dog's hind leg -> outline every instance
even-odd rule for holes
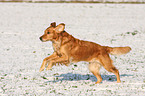
[[[97,62],[93,61],[95,62],[90,62],[89,65],[89,70],[96,76],[97,80],[96,84],[102,82],[102,78],[100,74],[100,72],[101,64],[98,62]]]
[[[109,56],[108,54],[104,54],[106,55],[101,55],[99,58],[101,63],[107,71],[111,72],[115,74],[117,79],[117,83],[118,83],[122,82],[120,81],[120,77],[118,69],[116,69],[116,68],[113,64],[113,62]]]

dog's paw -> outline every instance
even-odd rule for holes
[[[53,69],[48,67],[46,69],[47,71]]]
[[[44,70],[44,68],[40,68],[39,72],[45,71]]]
[[[100,84],[101,82],[102,81],[98,81],[94,84]]]
[[[117,83],[121,83],[120,79],[118,82],[117,80]]]

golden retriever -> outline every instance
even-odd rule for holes
[[[101,82],[102,80],[99,70],[100,70],[101,66],[103,66],[106,70],[115,74],[117,78],[117,83],[121,82],[120,79],[120,77],[118,69],[113,65],[113,61],[110,59],[109,54],[114,55],[119,55],[128,53],[131,49],[130,47],[116,47],[102,46],[93,42],[86,41],[77,39],[72,36],[65,31],[64,32],[65,26],[64,22],[56,26],[56,23],[54,22],[52,23],[51,23],[49,27],[45,30],[44,34],[40,37],[40,40],[44,42],[48,41],[52,41],[53,48],[54,50],[53,54],[48,57],[44,59],[40,69],[40,72],[44,70],[45,66],[47,65],[46,71],[47,70],[51,69],[53,65],[58,64],[64,64],[68,66],[70,62],[75,62],[84,61],[89,62],[89,70],[96,76],[97,80],[96,84]],[[48,65],[46,64],[49,63]]]

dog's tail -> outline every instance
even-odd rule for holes
[[[122,55],[127,53],[130,52],[131,48],[127,46],[125,47],[112,47],[104,46],[107,52],[112,55]]]

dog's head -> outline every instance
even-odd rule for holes
[[[56,23],[54,22],[52,23],[51,23],[49,27],[44,31],[44,33],[40,38],[40,40],[44,42],[49,41],[57,40],[58,37],[60,33],[64,31],[65,25],[66,24],[62,23],[56,26]]]

